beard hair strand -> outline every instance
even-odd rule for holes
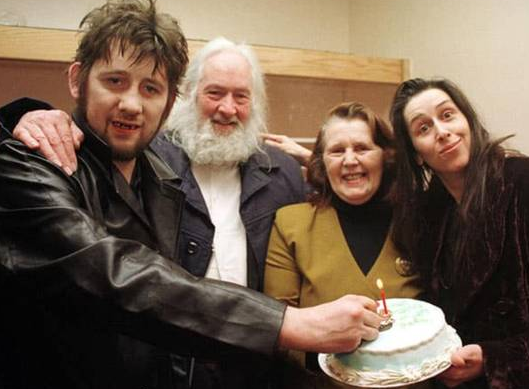
[[[252,113],[245,127],[239,120],[232,132],[226,135],[219,135],[215,133],[213,125],[210,119],[201,121],[198,114],[196,104],[193,104],[191,98],[184,101],[180,101],[175,107],[168,121],[168,136],[173,143],[183,148],[192,162],[201,165],[221,165],[245,162],[256,152],[263,152],[261,147],[260,128]]]

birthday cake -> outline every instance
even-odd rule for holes
[[[452,327],[446,324],[444,314],[441,309],[431,304],[417,300],[407,299],[387,299],[387,307],[391,314],[393,322],[386,330],[380,332],[378,338],[372,341],[364,341],[353,353],[335,354],[320,354],[320,364],[325,372],[334,378],[351,385],[369,387],[387,387],[411,384],[435,376],[450,366],[450,356],[454,350],[461,346],[461,341]]]

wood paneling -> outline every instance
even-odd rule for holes
[[[315,137],[327,112],[335,105],[341,102],[355,100],[363,102],[387,118],[391,100],[397,85],[408,76],[408,64],[406,60],[365,58],[349,55],[317,51],[252,46],[256,51],[267,79],[267,88],[270,111],[269,118],[269,132],[281,133],[298,138],[311,138]],[[49,102],[58,108],[70,111],[74,104],[69,95],[65,71],[74,54],[79,34],[75,31],[34,28],[0,26],[0,105],[20,96],[35,97]],[[191,55],[205,43],[197,41],[189,41]]]
[[[406,76],[407,60],[372,58],[320,51],[257,46],[251,46],[256,52],[265,74],[302,77],[360,81],[399,84]],[[77,31],[39,28],[0,26],[0,58],[16,60],[24,60],[66,62],[70,62],[74,56],[80,34]],[[190,51],[191,55],[202,46],[204,42],[193,40],[189,40]]]
[[[281,133],[298,138],[315,138],[329,110],[338,104],[347,101],[359,101],[369,106],[387,119],[391,101],[397,86],[393,84],[336,80],[308,79],[280,76],[267,76],[267,87],[269,99],[269,131],[275,133]],[[307,144],[311,144],[311,140],[307,140]]]

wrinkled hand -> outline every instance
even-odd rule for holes
[[[287,136],[283,135],[278,135],[265,133],[261,135],[265,143],[269,145],[277,148],[286,153],[290,155],[298,161],[302,166],[307,166],[310,158],[312,154],[311,150],[308,149],[302,146]]]
[[[451,357],[452,366],[438,376],[437,378],[443,382],[447,387],[454,387],[459,385],[462,383],[476,378],[483,374],[483,356],[481,347],[475,344],[471,344],[463,347],[454,352]]]
[[[375,301],[363,296],[347,295],[335,301],[308,308],[298,308],[288,307],[285,316],[279,339],[279,347],[304,351],[331,353],[350,352],[357,348],[362,340],[374,340],[378,335],[378,330],[382,317],[376,313],[377,305]]]
[[[59,110],[35,110],[27,113],[23,115],[13,132],[13,137],[19,140],[33,150],[37,150],[46,158],[52,162],[63,168],[66,173],[70,175],[77,169],[77,161],[75,150],[79,148],[83,138],[83,134],[71,119],[67,113]]]

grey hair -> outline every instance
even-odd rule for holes
[[[181,85],[182,96],[177,104],[196,105],[198,90],[198,85],[203,75],[205,62],[211,57],[219,53],[227,51],[232,51],[237,53],[247,60],[250,66],[252,90],[251,91],[251,115],[260,132],[267,132],[266,117],[267,119],[267,103],[264,77],[257,58],[252,48],[243,43],[237,44],[223,37],[218,37],[210,41],[197,52],[191,60]],[[173,142],[177,142],[178,138],[178,129],[171,125],[171,121],[168,122],[169,126],[166,134]]]

